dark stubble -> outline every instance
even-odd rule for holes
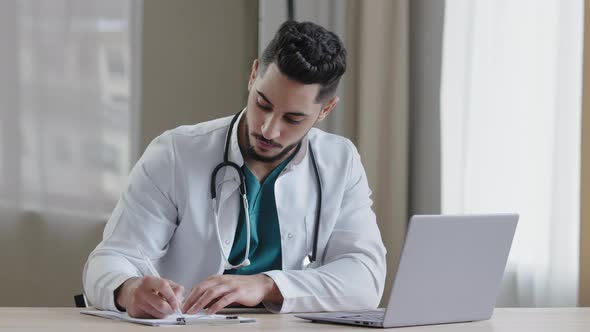
[[[300,144],[303,138],[296,142],[288,146],[282,150],[277,154],[273,156],[268,157],[260,155],[255,151],[255,147],[251,144],[250,137],[250,132],[247,120],[245,121],[246,141],[246,147],[245,152],[247,156],[255,160],[265,163],[273,163],[282,159],[296,147]],[[284,147],[283,146],[271,140],[267,140],[261,135],[252,132],[252,136],[266,143],[274,146],[280,148]]]

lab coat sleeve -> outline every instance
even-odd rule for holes
[[[269,310],[282,313],[293,312],[356,310],[373,309],[377,307],[383,293],[386,271],[385,250],[371,205],[370,191],[364,170],[360,161],[360,157],[351,142],[352,160],[338,218],[326,246],[323,261],[323,265],[302,270],[278,271],[271,271],[264,273],[273,279],[285,299],[280,307],[271,303],[264,303]]]
[[[105,228],[102,241],[90,255],[86,263],[83,274],[83,283],[85,292],[92,305],[100,309],[117,311],[114,300],[114,291],[128,278],[141,275],[147,272],[137,248],[138,244],[152,260],[156,261],[166,253],[168,243],[176,228],[177,210],[175,203],[175,167],[172,134],[164,133],[153,141],[148,147],[129,175],[127,187],[122,194]]]

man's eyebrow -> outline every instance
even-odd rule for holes
[[[293,116],[300,116],[305,117],[309,115],[303,112],[286,112],[286,114]],[[256,89],[256,92],[268,103],[272,106],[274,107],[274,106],[270,100],[260,91]]]
[[[272,106],[274,106],[270,100],[261,92],[258,90],[255,91],[268,103]]]
[[[304,117],[308,115],[308,114],[301,112],[287,112],[286,114],[293,116],[300,116]]]

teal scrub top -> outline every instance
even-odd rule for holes
[[[295,155],[296,151],[272,171],[261,184],[245,163],[242,167],[245,177],[246,190],[249,207],[249,214],[251,226],[251,240],[249,257],[251,264],[242,268],[226,270],[223,274],[250,275],[272,270],[280,270],[282,266],[281,236],[274,192],[274,186],[278,176]],[[247,235],[244,210],[240,205],[240,214],[232,248],[229,257],[229,262],[233,265],[240,264],[244,259]]]

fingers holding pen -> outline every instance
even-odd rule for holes
[[[180,307],[180,302],[176,294],[182,294],[183,288],[179,285],[168,280],[151,276],[145,276],[134,280],[130,290],[131,296],[130,301],[127,305],[127,310],[130,316],[135,317],[148,317],[163,318],[173,313],[176,309]]]
[[[164,283],[161,286],[158,291],[158,295],[164,299],[168,303],[169,303],[173,310],[180,309],[182,305],[183,299],[184,287],[169,280],[163,279]]]
[[[177,296],[177,292],[182,291],[182,286],[165,279],[154,277],[146,277],[146,284],[147,290],[150,290],[166,302],[170,307],[173,311],[180,307],[181,304]]]
[[[138,301],[139,308],[148,313],[152,316],[156,318],[162,318],[166,317],[174,312],[174,310],[167,301],[160,296],[154,293],[143,293],[139,295],[141,297],[141,301]]]
[[[184,287],[181,285],[174,282],[170,280],[167,280],[169,283],[179,303],[182,304],[184,301]]]

